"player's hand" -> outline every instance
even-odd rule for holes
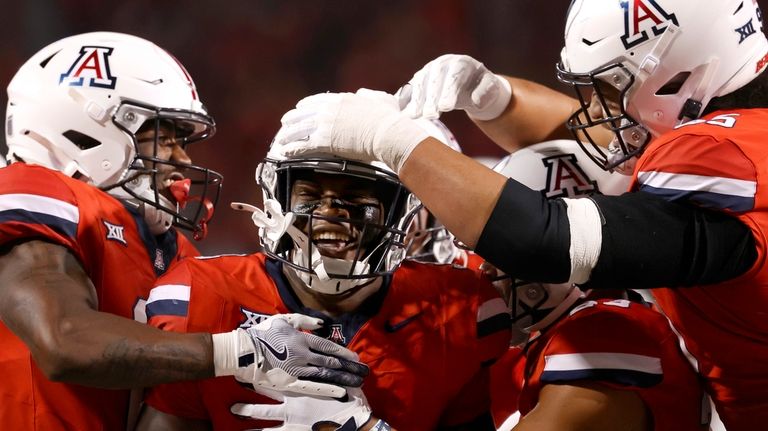
[[[480,120],[491,120],[497,118],[507,107],[511,98],[511,87],[507,79],[492,73],[481,63],[467,55],[445,54],[428,63],[411,78],[397,93],[400,105],[404,113],[413,118],[423,117],[428,118],[438,118],[440,113],[460,109],[465,110],[470,117]]]
[[[350,431],[359,429],[368,422],[371,417],[371,410],[363,393],[359,388],[347,390],[347,396],[343,399],[323,397],[294,395],[261,389],[257,389],[258,392],[280,402],[280,404],[234,404],[231,408],[231,412],[239,416],[260,420],[283,421],[281,426],[264,429],[263,431],[310,431],[315,430],[322,426],[328,426],[322,429],[341,430]]]
[[[355,353],[331,341],[299,330],[310,330],[320,328],[323,320],[299,314],[280,314],[268,318],[256,325],[246,329],[240,328],[227,334],[214,334],[214,362],[216,375],[234,375],[237,380],[251,384],[257,388],[267,388],[275,390],[333,397],[342,397],[347,392],[342,386],[359,387],[370,369],[364,364],[359,362]]]
[[[293,110],[286,113],[282,118],[282,126],[271,145],[283,147],[279,151],[286,156],[323,153],[365,162],[378,161],[383,162],[397,173],[415,146],[430,135],[413,120],[403,115],[399,110],[395,97],[386,93],[361,88],[357,93],[323,93],[310,96],[300,101]]]

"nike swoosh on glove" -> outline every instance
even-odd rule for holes
[[[331,341],[300,330],[310,330],[320,328],[323,320],[299,314],[280,314],[271,316],[258,324],[246,329],[239,328],[229,333],[213,334],[215,375],[234,375],[237,380],[254,386],[273,390],[334,397],[342,397],[346,392],[344,386],[359,387],[370,369],[358,360],[357,354]]]

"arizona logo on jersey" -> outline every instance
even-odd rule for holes
[[[109,63],[109,58],[114,49],[110,47],[92,46],[83,46],[80,50],[79,56],[74,61],[67,72],[61,74],[59,83],[71,86],[85,86],[114,89],[116,84],[117,78],[111,75]]]
[[[542,192],[547,198],[568,197],[574,197],[593,193],[599,191],[598,186],[596,181],[589,178],[578,162],[576,155],[567,153],[548,157],[542,159],[542,161],[547,168],[547,176],[546,187]]]
[[[670,21],[675,25],[679,25],[675,15],[667,13],[655,0],[627,0],[619,2],[624,10],[624,34],[621,38],[623,44],[626,49],[629,49],[652,38],[648,32],[652,32],[653,37],[660,36],[667,28]]]
[[[343,335],[342,326],[341,324],[332,324],[330,330],[330,334],[327,338],[337,344],[345,346],[346,344],[346,337]]]

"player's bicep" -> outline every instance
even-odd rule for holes
[[[539,395],[539,400],[535,408],[519,421],[514,431],[558,431],[566,429],[573,431],[587,430],[594,431],[610,431],[619,429],[627,431],[648,430],[651,426],[646,408],[642,400],[635,392],[612,389],[596,384],[584,382],[565,385],[552,384],[544,386]]]
[[[155,409],[150,406],[145,405],[135,431],[165,430],[170,431],[205,431],[212,430],[212,426],[208,421],[183,418],[165,413]]]
[[[80,264],[71,252],[65,247],[42,241],[28,241],[16,245],[0,254],[0,317],[4,323],[32,349],[48,345],[55,344],[57,335],[68,316],[78,315],[97,308],[97,300],[95,288]]]

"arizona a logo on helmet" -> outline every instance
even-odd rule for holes
[[[84,46],[80,49],[79,56],[75,60],[66,73],[62,73],[60,77],[59,83],[71,86],[87,86],[103,88],[114,89],[116,84],[117,78],[111,75],[109,64],[109,57],[114,49],[110,47],[94,46]]]
[[[625,0],[620,3],[624,11],[624,34],[621,38],[625,48],[629,49],[654,37],[661,35],[667,28],[671,21],[674,25],[679,25],[676,17],[674,13],[668,13],[654,0]]]
[[[596,181],[591,179],[581,167],[575,154],[567,153],[548,157],[542,159],[543,164],[547,167],[547,177],[546,188],[542,191],[547,198],[568,197],[573,197],[587,195],[599,191],[598,186]]]

